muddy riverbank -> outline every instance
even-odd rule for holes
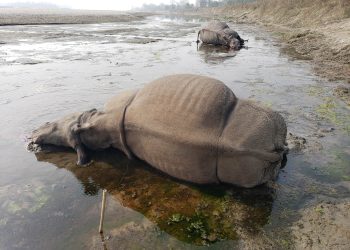
[[[293,227],[293,234],[295,238],[295,245],[296,249],[332,249],[345,250],[349,249],[350,243],[349,239],[350,237],[350,203],[349,199],[345,199],[342,201],[336,201],[325,198],[319,200],[314,202],[303,211],[300,220],[295,223]]]
[[[132,12],[106,11],[73,10],[69,9],[36,9],[0,8],[0,26],[9,25],[19,25],[62,24],[86,24],[97,23],[120,22],[127,22],[141,20],[146,17],[151,15],[151,13],[136,12]]]

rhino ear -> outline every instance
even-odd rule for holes
[[[89,130],[92,127],[90,123],[85,123],[81,124],[75,124],[72,128],[73,133],[78,133]]]

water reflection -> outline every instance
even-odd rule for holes
[[[209,44],[199,43],[201,44],[197,44],[197,51],[199,51],[199,54],[206,63],[211,64],[219,64],[225,61],[226,60],[236,56],[238,52],[237,50],[234,50],[224,46],[217,46]]]
[[[261,228],[268,222],[275,196],[275,190],[265,185],[252,189],[243,189],[230,186],[199,186],[180,182],[155,170],[139,160],[130,161],[119,152],[112,149],[99,152],[91,152],[94,161],[89,167],[79,167],[75,165],[76,156],[73,151],[61,150],[49,153],[36,153],[37,160],[51,163],[58,167],[69,170],[81,182],[85,195],[96,195],[101,188],[107,189],[110,195],[124,206],[139,212],[165,232],[181,241],[197,245],[205,245],[224,240],[253,239],[260,234]]]

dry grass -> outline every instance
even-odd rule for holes
[[[230,15],[237,20],[247,21],[251,20],[254,21],[259,20],[264,23],[279,24],[295,28],[318,26],[331,23],[348,18],[350,18],[350,0],[256,0],[255,2],[225,6],[220,8],[212,9],[212,13]]]
[[[279,23],[293,27],[303,27],[323,24],[327,24],[332,22],[341,20],[350,17],[350,0],[258,0],[254,3],[253,3],[235,7],[253,10],[253,15],[265,22],[270,22]]]

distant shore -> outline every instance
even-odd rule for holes
[[[76,10],[66,9],[29,9],[7,8],[0,8],[0,26],[11,25],[27,25],[70,24],[86,24],[95,23],[118,22],[128,22],[132,21],[141,20],[148,16],[152,15],[151,13],[139,12],[131,12],[109,11]]]

